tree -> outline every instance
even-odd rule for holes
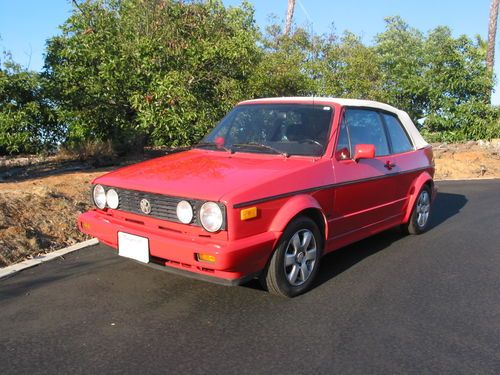
[[[69,126],[68,138],[71,143],[89,139],[111,140],[123,150],[141,146],[144,142],[156,145],[187,145],[200,139],[231,106],[247,96],[249,78],[260,57],[252,8],[246,2],[239,7],[224,7],[221,1],[199,2],[188,2],[169,0],[88,0],[79,4],[62,27],[62,33],[48,41],[45,75],[52,85],[53,99],[57,103],[61,116]]]
[[[493,81],[485,62],[486,53],[485,42],[478,36],[474,41],[464,35],[454,39],[448,27],[438,27],[425,35],[411,27],[398,17],[386,19],[387,25],[385,31],[376,37],[376,47],[383,76],[383,87],[388,103],[407,111],[414,120],[424,119],[424,132],[433,136],[440,134],[451,142],[468,139],[491,138],[498,127],[498,112],[489,105],[489,94],[492,89]]]
[[[335,36],[331,35],[323,41],[322,66],[323,88],[319,93],[329,96],[386,101],[386,95],[383,89],[382,71],[380,67],[380,59],[374,47],[366,46],[361,42],[361,38],[349,32],[345,32],[343,36],[338,40]]]
[[[487,65],[490,71],[493,72],[494,62],[495,49],[495,45],[497,26],[498,12],[499,4],[499,0],[492,0],[490,8],[489,18],[488,35],[488,44],[487,55],[486,59]]]
[[[10,55],[5,53],[3,63],[0,67],[0,154],[36,153],[53,149],[63,139],[64,129],[63,124],[59,122],[51,102],[47,99],[45,90],[46,82],[38,73],[24,70],[21,66],[13,61]]]
[[[383,89],[386,93],[387,102],[399,108],[405,109],[413,119],[418,119],[425,116],[425,109],[427,105],[426,87],[423,81],[423,73],[425,69],[424,35],[416,29],[411,27],[400,17],[387,17],[386,22],[386,30],[376,36],[376,52],[379,58],[383,84]]]
[[[287,35],[289,35],[291,30],[293,18],[294,10],[296,1],[294,0],[288,0],[287,14],[286,18],[284,34]]]
[[[479,38],[473,40],[464,36],[454,38],[447,27],[439,27],[425,35],[398,17],[387,18],[385,30],[377,36],[374,45],[364,45],[360,37],[348,32],[339,37],[334,34],[317,36],[298,26],[292,34],[290,27],[295,2],[290,0],[285,32],[281,24],[271,25],[262,36],[255,24],[253,10],[247,2],[238,7],[225,7],[221,0],[203,1],[157,0],[74,0],[74,11],[61,27],[61,33],[48,41],[43,75],[12,67],[0,68],[0,153],[40,151],[62,143],[78,145],[90,141],[112,141],[116,151],[139,149],[144,145],[186,146],[199,140],[234,104],[243,99],[266,96],[325,95],[379,100],[406,110],[414,120],[425,118],[424,131],[433,136],[443,134],[450,140],[493,137],[498,130],[499,113],[487,102],[492,86],[492,75],[486,64],[486,43]]]
[[[485,54],[484,41],[479,38],[472,40],[463,35],[453,39],[450,28],[444,27],[438,27],[430,32],[424,43],[425,59],[425,69],[423,77],[427,99],[425,127],[425,131],[441,134],[449,140],[458,141],[469,139],[489,138],[493,135],[493,131],[499,115],[489,104],[489,94],[492,89],[492,77],[485,63]]]
[[[259,64],[255,67],[250,84],[251,89],[250,96],[255,97],[261,97],[310,95],[315,93],[315,84],[310,64],[315,60],[313,36],[300,27],[292,35],[288,36],[284,35],[280,26],[275,24],[268,27],[266,34],[261,40],[263,56]]]

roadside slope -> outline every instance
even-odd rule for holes
[[[77,230],[75,223],[77,215],[90,207],[89,196],[89,183],[94,177],[103,173],[104,172],[79,172],[52,176],[36,179],[30,179],[20,182],[4,183],[0,184],[0,267],[14,263],[38,254],[50,251],[82,241],[89,238]]]

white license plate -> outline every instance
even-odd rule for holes
[[[149,243],[148,238],[138,236],[122,232],[118,232],[118,254],[121,256],[136,260],[140,262],[147,263],[149,262]]]

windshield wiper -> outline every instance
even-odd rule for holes
[[[234,148],[247,148],[262,149],[274,152],[274,153],[282,155],[286,157],[287,157],[291,156],[287,153],[268,145],[257,143],[252,142],[248,143],[241,143],[233,144],[231,147],[233,152],[234,152]]]
[[[216,150],[223,150],[229,152],[233,151],[221,145],[219,145],[213,142],[200,142],[193,146],[195,148],[200,148],[209,147]]]

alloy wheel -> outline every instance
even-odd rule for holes
[[[300,286],[308,280],[317,262],[317,257],[318,253],[316,240],[312,231],[308,229],[301,229],[294,234],[288,242],[285,254],[284,264],[286,277],[291,286]]]

